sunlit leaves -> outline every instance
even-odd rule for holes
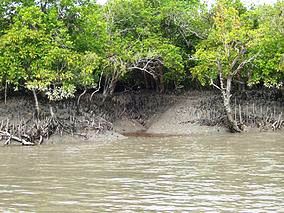
[[[252,63],[254,58],[256,58],[258,53],[253,51],[253,46],[257,45],[257,39],[263,37],[263,33],[246,22],[246,20],[241,18],[240,11],[232,4],[223,0],[219,0],[215,8],[215,13],[213,18],[214,24],[211,29],[207,38],[198,45],[198,49],[195,55],[197,62],[197,66],[192,69],[193,74],[204,84],[207,82],[211,82],[211,79],[216,79],[222,73],[223,78],[234,77],[234,75],[242,76],[245,71],[244,65]]]
[[[256,43],[253,47],[253,52],[259,52],[259,57],[255,61],[254,66],[250,67],[251,70],[249,83],[252,84],[263,82],[265,86],[272,87],[279,87],[283,85],[284,77],[283,56],[284,58],[284,1],[280,1],[272,6],[263,6],[251,12],[257,18],[259,30],[265,35],[257,39]]]

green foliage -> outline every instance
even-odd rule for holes
[[[124,0],[110,0],[107,4],[105,8],[105,12],[108,24],[108,32],[111,33],[116,32],[122,37],[130,37],[133,39],[140,39],[146,37],[150,35],[157,30],[158,24],[154,15],[151,7],[147,3],[147,1],[143,0],[130,0],[132,1]]]
[[[63,22],[59,20],[55,9],[52,9],[45,13],[41,11],[39,7],[35,6],[25,7],[20,8],[18,14],[14,18],[14,22],[10,29],[1,37],[0,48],[1,52],[0,57],[1,68],[0,69],[0,76],[2,80],[7,82],[16,89],[23,87],[31,90],[35,89],[46,93],[50,99],[58,99],[72,96],[75,91],[75,87],[81,82],[80,86],[93,85],[92,72],[97,67],[98,60],[96,55],[87,53],[81,55],[73,50],[73,45],[68,34]]]
[[[255,16],[257,20],[258,24],[258,31],[260,31],[265,35],[262,37],[257,39],[257,43],[254,47],[254,52],[259,52],[259,56],[255,61],[254,66],[248,67],[251,71],[249,84],[255,84],[263,81],[265,85],[269,87],[279,87],[283,85],[284,73],[284,12],[284,1],[280,1],[272,6],[266,5],[259,8],[251,12],[250,16]]]
[[[130,67],[138,61],[144,60],[159,59],[163,65],[164,69],[164,77],[167,82],[173,81],[177,83],[184,77],[185,73],[184,65],[187,63],[187,58],[185,53],[189,50],[183,51],[189,47],[183,44],[190,41],[191,37],[186,35],[186,42],[181,33],[181,28],[184,30],[186,24],[190,23],[194,18],[185,22],[188,17],[190,12],[197,11],[197,7],[192,8],[191,5],[198,3],[187,1],[162,1],[134,0],[130,1],[126,0],[113,0],[108,2],[106,9],[105,7],[108,26],[108,31],[111,36],[110,38],[112,46],[119,46],[117,45],[113,45],[113,40],[119,40],[121,48],[116,48],[116,55],[125,55],[121,58],[126,66]],[[179,25],[177,29],[171,31],[170,23],[168,23],[178,19],[183,16],[183,22]],[[186,17],[182,15],[182,9],[185,5],[188,12]],[[179,7],[174,12],[170,11],[177,6]],[[178,17],[171,17],[178,11]],[[125,74],[130,69],[122,69]],[[120,51],[126,51],[126,53],[117,53]],[[187,34],[187,31],[182,31],[182,33]]]
[[[207,39],[203,40],[198,46],[198,49],[195,56],[198,60],[198,65],[192,69],[193,74],[198,77],[201,83],[204,84],[218,78],[221,74],[224,79],[231,78],[237,75],[242,75],[246,70],[244,66],[252,62],[257,57],[258,53],[253,52],[254,48],[258,43],[257,39],[263,38],[263,33],[260,31],[247,24],[245,19],[242,20],[239,11],[233,6],[222,0],[218,2],[218,3],[215,9],[215,14],[213,18],[214,24],[208,35]]]
[[[141,59],[159,59],[163,65],[167,70],[167,71],[164,76],[166,81],[174,81],[177,83],[181,81],[185,74],[184,69],[183,59],[182,57],[180,48],[175,46],[171,44],[169,40],[165,39],[161,39],[160,37],[151,37],[141,41],[138,45],[137,43],[136,49],[141,51],[137,51],[133,58],[133,62],[138,61]]]
[[[104,53],[104,51],[107,39],[106,26],[106,22],[103,16],[102,9],[95,5],[88,5],[86,6],[79,6],[73,9],[72,14],[73,19],[71,24],[68,19],[67,27],[73,41],[75,49],[81,52],[90,51],[102,54]]]
[[[274,5],[270,6],[263,6],[253,10],[241,11],[232,2],[221,0],[215,8],[214,24],[207,38],[198,45],[198,49],[195,56],[198,60],[198,65],[192,69],[192,73],[199,79],[202,84],[212,83],[211,79],[217,79],[221,70],[221,73],[225,79],[236,75],[250,85],[259,83],[263,83],[267,86],[273,86],[280,87],[283,83],[283,68],[284,38],[283,34],[284,30],[283,23],[283,1],[280,1]]]
[[[182,47],[185,51],[190,52],[194,52],[194,47],[200,39],[205,38],[210,25],[210,19],[208,11],[207,13],[207,8],[203,5],[193,1],[164,1],[163,5],[159,8],[160,14],[159,18],[160,20],[161,30],[164,36],[168,38],[176,45]]]
[[[72,96],[79,89],[90,89],[98,86],[100,79],[104,79],[106,84],[110,82],[115,86],[116,82],[124,80],[129,72],[138,72],[144,69],[132,69],[139,61],[156,60],[156,66],[151,68],[155,75],[161,77],[165,84],[180,83],[186,78],[189,68],[202,84],[212,83],[211,79],[216,80],[221,73],[224,79],[236,76],[249,84],[263,83],[267,86],[281,86],[284,78],[284,45],[283,0],[279,1],[273,5],[268,5],[250,9],[245,8],[240,0],[220,0],[209,10],[204,4],[197,0],[109,0],[105,6],[97,5],[93,0],[45,0],[41,1],[33,0],[1,0],[0,5],[0,81],[2,85],[7,84],[16,90],[22,88],[29,90],[35,89],[46,95],[52,100],[56,100]]]

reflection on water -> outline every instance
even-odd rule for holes
[[[104,143],[83,143],[48,145],[36,147],[0,147],[0,211],[15,212],[47,212],[51,211],[60,212],[173,212],[284,212],[284,133],[266,133],[255,135],[196,136],[191,138],[131,138],[120,142]]]

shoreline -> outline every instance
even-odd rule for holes
[[[204,135],[227,133],[226,121],[221,98],[215,91],[189,91],[181,94],[159,94],[151,92],[141,92],[119,93],[108,99],[102,104],[102,95],[98,94],[89,102],[88,96],[82,98],[80,106],[76,106],[76,99],[71,99],[54,103],[47,103],[44,99],[40,100],[41,113],[48,118],[49,114],[49,107],[51,106],[56,117],[55,121],[67,128],[51,132],[56,136],[68,136],[88,140],[94,141],[103,140],[118,140],[127,137],[175,137],[197,135]],[[245,132],[253,132],[272,131],[273,123],[278,120],[283,121],[284,104],[283,97],[263,91],[247,91],[232,96],[234,101],[233,106],[236,118],[240,117],[245,123],[246,127]],[[34,117],[33,113],[34,109],[33,103],[33,99],[22,96],[18,96],[8,99],[7,105],[0,103],[0,116],[1,128],[8,129],[5,124],[9,119],[9,128],[19,128],[19,122],[24,122]],[[48,138],[42,138],[40,143],[47,141]],[[284,128],[281,122],[280,123],[280,128]]]

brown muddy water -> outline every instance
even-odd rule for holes
[[[61,142],[61,144],[45,145],[34,147],[0,147],[0,212],[284,212],[284,133],[262,133],[260,134],[232,135],[181,137],[147,138],[137,137],[116,142],[78,143]]]

